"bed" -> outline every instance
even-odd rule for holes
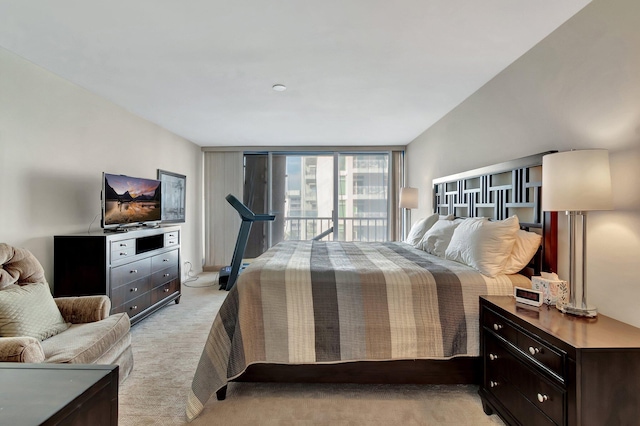
[[[290,241],[277,244],[251,263],[231,290],[214,321],[194,376],[187,403],[187,419],[196,418],[213,394],[224,400],[228,381],[330,382],[357,383],[479,383],[481,378],[479,338],[479,295],[513,295],[513,285],[530,287],[529,275],[555,268],[555,216],[541,213],[539,202],[541,189],[539,176],[543,153],[501,164],[434,180],[434,208],[437,215],[475,218],[462,222],[465,226],[481,217],[493,217],[492,225],[506,223],[514,214],[521,217],[515,226],[542,234],[538,250],[526,268],[515,274],[482,274],[474,267],[433,254],[404,242],[365,243],[361,242]]]

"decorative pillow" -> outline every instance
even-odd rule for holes
[[[415,247],[420,249],[426,252],[440,257],[444,257],[445,252],[455,230],[462,221],[454,220],[456,221],[446,220],[438,220],[423,236],[419,242]]]
[[[414,245],[418,243],[426,231],[431,228],[438,219],[438,215],[434,214],[426,218],[422,218],[413,225],[404,241],[406,244]]]
[[[519,229],[519,222],[516,215],[501,221],[490,221],[486,218],[474,218],[465,220],[461,225],[456,228],[445,254],[445,258],[465,264],[477,270],[485,276],[494,277],[502,273],[515,244],[516,234]]]
[[[14,337],[27,336],[42,340],[68,329],[69,325],[65,323],[50,292],[49,286],[45,283],[37,283],[21,286],[17,286],[0,291],[0,337]]]
[[[506,274],[515,274],[521,271],[525,267],[526,267],[539,249],[542,237],[538,233],[521,230],[517,230],[515,243],[512,252],[505,265],[503,273]]]
[[[46,282],[43,268],[33,254],[26,249],[16,248],[5,243],[0,243],[0,290],[15,284],[20,284],[37,283]]]

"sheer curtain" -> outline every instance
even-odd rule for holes
[[[205,270],[217,270],[222,266],[230,264],[241,221],[237,212],[225,199],[226,195],[230,193],[243,200],[243,151],[227,152],[204,152],[204,206],[205,234],[204,238]]]

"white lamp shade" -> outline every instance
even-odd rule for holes
[[[613,209],[612,200],[611,181],[608,151],[599,149],[570,151],[545,155],[542,164],[542,210],[547,211],[576,211],[609,210]]]
[[[399,206],[402,208],[413,209],[418,208],[418,189],[410,187],[404,187],[400,189],[400,193]]]

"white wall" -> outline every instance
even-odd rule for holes
[[[87,232],[93,218],[92,231],[100,228],[100,200],[102,171],[156,179],[158,168],[187,175],[187,221],[182,225],[182,260],[192,262],[195,273],[201,270],[203,256],[201,231],[202,213],[202,155],[200,147],[126,111],[104,99],[68,82],[0,47],[0,241],[31,250],[44,266],[48,282],[53,283],[53,236],[57,234]],[[183,268],[183,279],[188,269]]]
[[[515,62],[415,140],[407,147],[407,156],[409,185],[420,187],[420,212],[412,212],[415,219],[432,211],[431,184],[433,178],[550,150],[605,148],[610,150],[615,211],[595,212],[589,216],[588,249],[588,277],[589,301],[597,306],[602,313],[640,327],[640,177],[640,24],[640,3],[636,0],[594,0],[593,2]],[[566,235],[559,234],[561,277],[567,278]]]

